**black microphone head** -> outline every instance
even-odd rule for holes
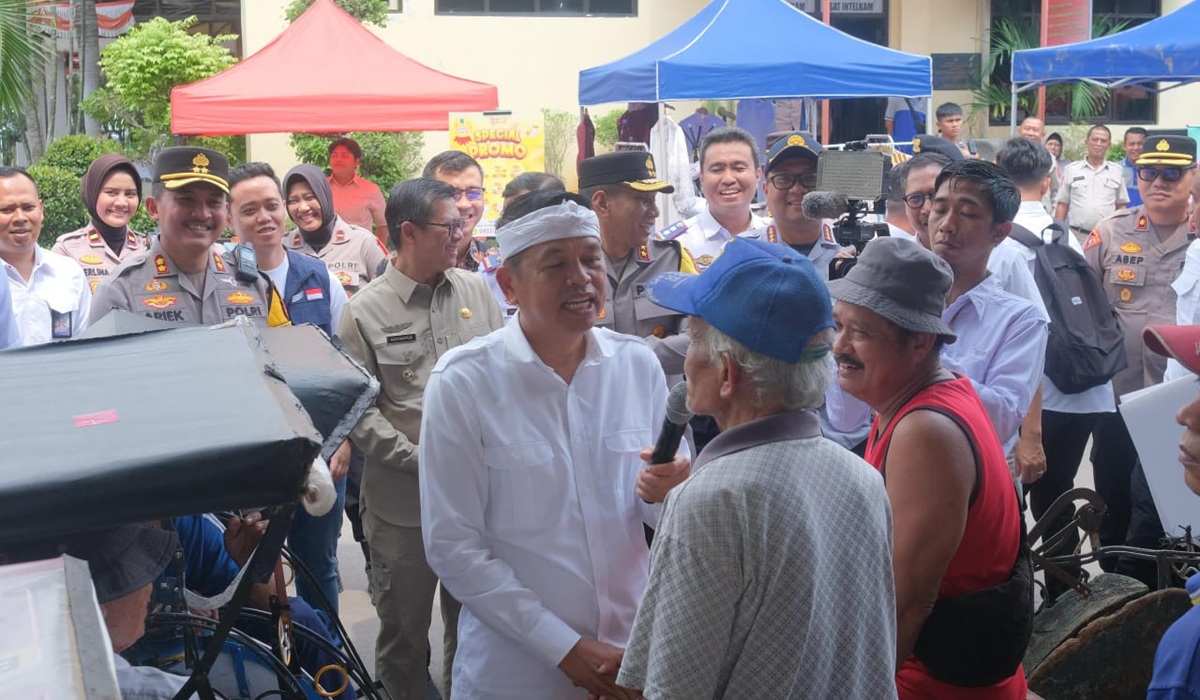
[[[666,405],[666,416],[667,420],[676,425],[684,425],[692,418],[694,414],[687,403],[687,386],[686,382],[680,382],[672,388],[669,394]]]
[[[815,191],[804,195],[802,202],[802,209],[804,216],[810,219],[836,219],[847,213],[848,202],[845,196],[836,192]]]

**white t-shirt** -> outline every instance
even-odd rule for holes
[[[329,303],[331,315],[331,329],[337,330],[342,312],[346,305],[347,297],[343,292],[342,284],[326,266],[326,270],[329,280]],[[274,269],[261,271],[268,275],[279,291],[281,298],[286,287],[286,281],[290,265],[286,255],[282,264]],[[284,305],[288,303],[288,299],[283,299]]]

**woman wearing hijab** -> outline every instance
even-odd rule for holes
[[[299,165],[289,170],[284,179],[284,192],[288,214],[298,228],[284,236],[284,247],[323,260],[345,289],[347,296],[351,296],[376,277],[376,271],[386,258],[386,250],[373,234],[362,228],[349,224],[335,213],[330,185],[323,172],[313,165]]]
[[[139,208],[142,197],[142,180],[133,163],[122,155],[106,154],[91,163],[80,184],[81,197],[89,213],[90,221],[87,226],[58,238],[51,251],[71,258],[81,265],[92,291],[122,262],[148,249],[148,240],[146,236],[130,229],[128,224]]]

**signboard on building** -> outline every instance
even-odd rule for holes
[[[1085,41],[1091,39],[1092,17],[1092,0],[1042,0],[1042,27],[1041,42],[1042,46],[1055,46]]]
[[[884,0],[831,0],[830,5],[831,14],[871,14],[878,15],[884,13]],[[790,4],[804,12],[811,14],[819,14],[821,10],[822,0],[789,0]]]
[[[502,209],[502,192],[507,183],[522,173],[544,171],[544,124],[542,115],[531,116],[508,113],[476,113],[449,113],[449,147],[466,153],[479,162],[483,170],[485,209],[483,215],[484,222],[491,222],[498,218]],[[481,224],[476,231],[477,236],[484,235],[492,227]]]

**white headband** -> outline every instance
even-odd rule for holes
[[[502,258],[508,259],[533,246],[549,241],[582,237],[600,238],[598,220],[594,212],[568,199],[557,206],[539,209],[508,224],[497,230],[496,235]]]

